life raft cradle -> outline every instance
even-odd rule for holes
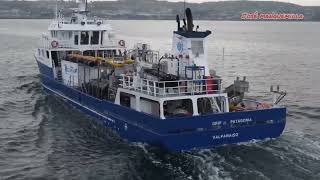
[[[105,59],[101,57],[86,56],[77,54],[69,54],[68,57],[69,59],[76,60],[79,62],[83,62],[90,63],[90,62],[95,64],[104,65],[109,65],[113,67],[114,68],[121,68],[125,66],[126,65],[134,64],[135,62],[135,61],[131,59],[127,59],[120,62],[121,61],[116,61],[112,59]]]
[[[230,107],[230,111],[233,112],[241,112],[245,111],[258,110],[268,109],[272,108],[272,106],[266,102],[260,102],[262,103],[258,103],[257,106],[249,106],[241,105],[241,103],[240,103],[237,105],[232,105],[231,103]]]

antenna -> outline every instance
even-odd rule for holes
[[[85,0],[85,10],[87,13],[87,7],[88,3],[87,0]]]
[[[224,78],[225,74],[225,47],[223,47],[222,52],[222,64],[221,62],[222,66],[222,71],[221,69],[222,72],[221,73]]]
[[[79,9],[79,13],[80,11],[82,13],[87,11],[87,0],[81,0],[77,1],[79,2],[79,7],[78,5]]]
[[[222,59],[224,63],[225,55],[225,48],[223,46],[223,52]]]
[[[185,16],[186,4],[186,0],[184,0],[184,10],[183,8],[184,20],[185,18],[186,14]]]
[[[56,0],[56,4],[55,15],[56,20],[58,17],[58,0]]]

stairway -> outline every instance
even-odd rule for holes
[[[57,81],[62,82],[63,77],[62,79],[62,72],[61,61],[59,58],[58,63],[58,67],[56,67],[57,75]]]

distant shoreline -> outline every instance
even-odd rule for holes
[[[251,17],[250,13],[258,13],[263,15],[263,18],[259,16],[258,21],[272,21],[271,19],[275,19],[272,14],[276,14],[279,19],[274,21],[279,22],[320,22],[320,6],[302,6],[290,3],[271,1],[251,1],[235,0],[233,1],[225,1],[201,3],[187,3],[187,7],[189,7],[193,10],[195,20],[222,21],[244,21],[242,18],[244,13],[250,14],[246,18],[254,20],[255,16]],[[174,20],[177,14],[183,15],[183,2],[173,2],[150,0],[123,0],[119,1],[94,1],[87,6],[89,6],[90,16],[100,17],[104,19],[119,20]],[[0,1],[0,19],[49,19],[55,16],[56,1],[21,1],[13,0],[11,1]],[[70,17],[72,13],[72,8],[77,7],[76,1],[58,1],[58,7],[66,17]],[[303,15],[304,20],[298,21],[287,18],[289,20],[279,20],[283,18],[281,15],[285,15],[288,14],[296,14]]]
[[[300,23],[307,22],[320,22],[320,20],[244,20],[238,19],[240,20],[221,19],[211,19],[213,20],[207,19],[195,19],[195,21],[226,21],[243,22],[302,22]],[[136,19],[132,18],[128,19],[124,19],[118,18],[120,19],[112,18],[103,18],[101,19],[110,20],[119,20],[126,21],[124,20],[133,21],[140,21],[138,20],[144,21],[142,20],[150,21],[154,20],[158,21],[175,21],[175,19],[164,19],[166,18],[160,19],[147,19],[149,18],[141,19]],[[51,20],[54,18],[0,18],[0,20]]]

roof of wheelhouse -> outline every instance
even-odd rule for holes
[[[87,11],[87,0],[79,0],[79,4],[78,8],[73,9],[73,13],[71,17],[72,18],[64,18],[60,11],[57,10],[56,14],[56,18],[53,20],[48,29],[50,31],[111,31],[112,29],[111,25],[107,24],[104,23],[104,21],[98,18],[88,19],[87,15],[89,11]]]
[[[111,25],[107,24],[102,24],[98,25],[97,23],[93,23],[88,21],[86,22],[85,20],[85,24],[77,23],[76,24],[72,23],[68,24],[54,20],[50,25],[48,29],[50,31],[56,30],[57,31],[106,31],[111,31],[112,29]]]

